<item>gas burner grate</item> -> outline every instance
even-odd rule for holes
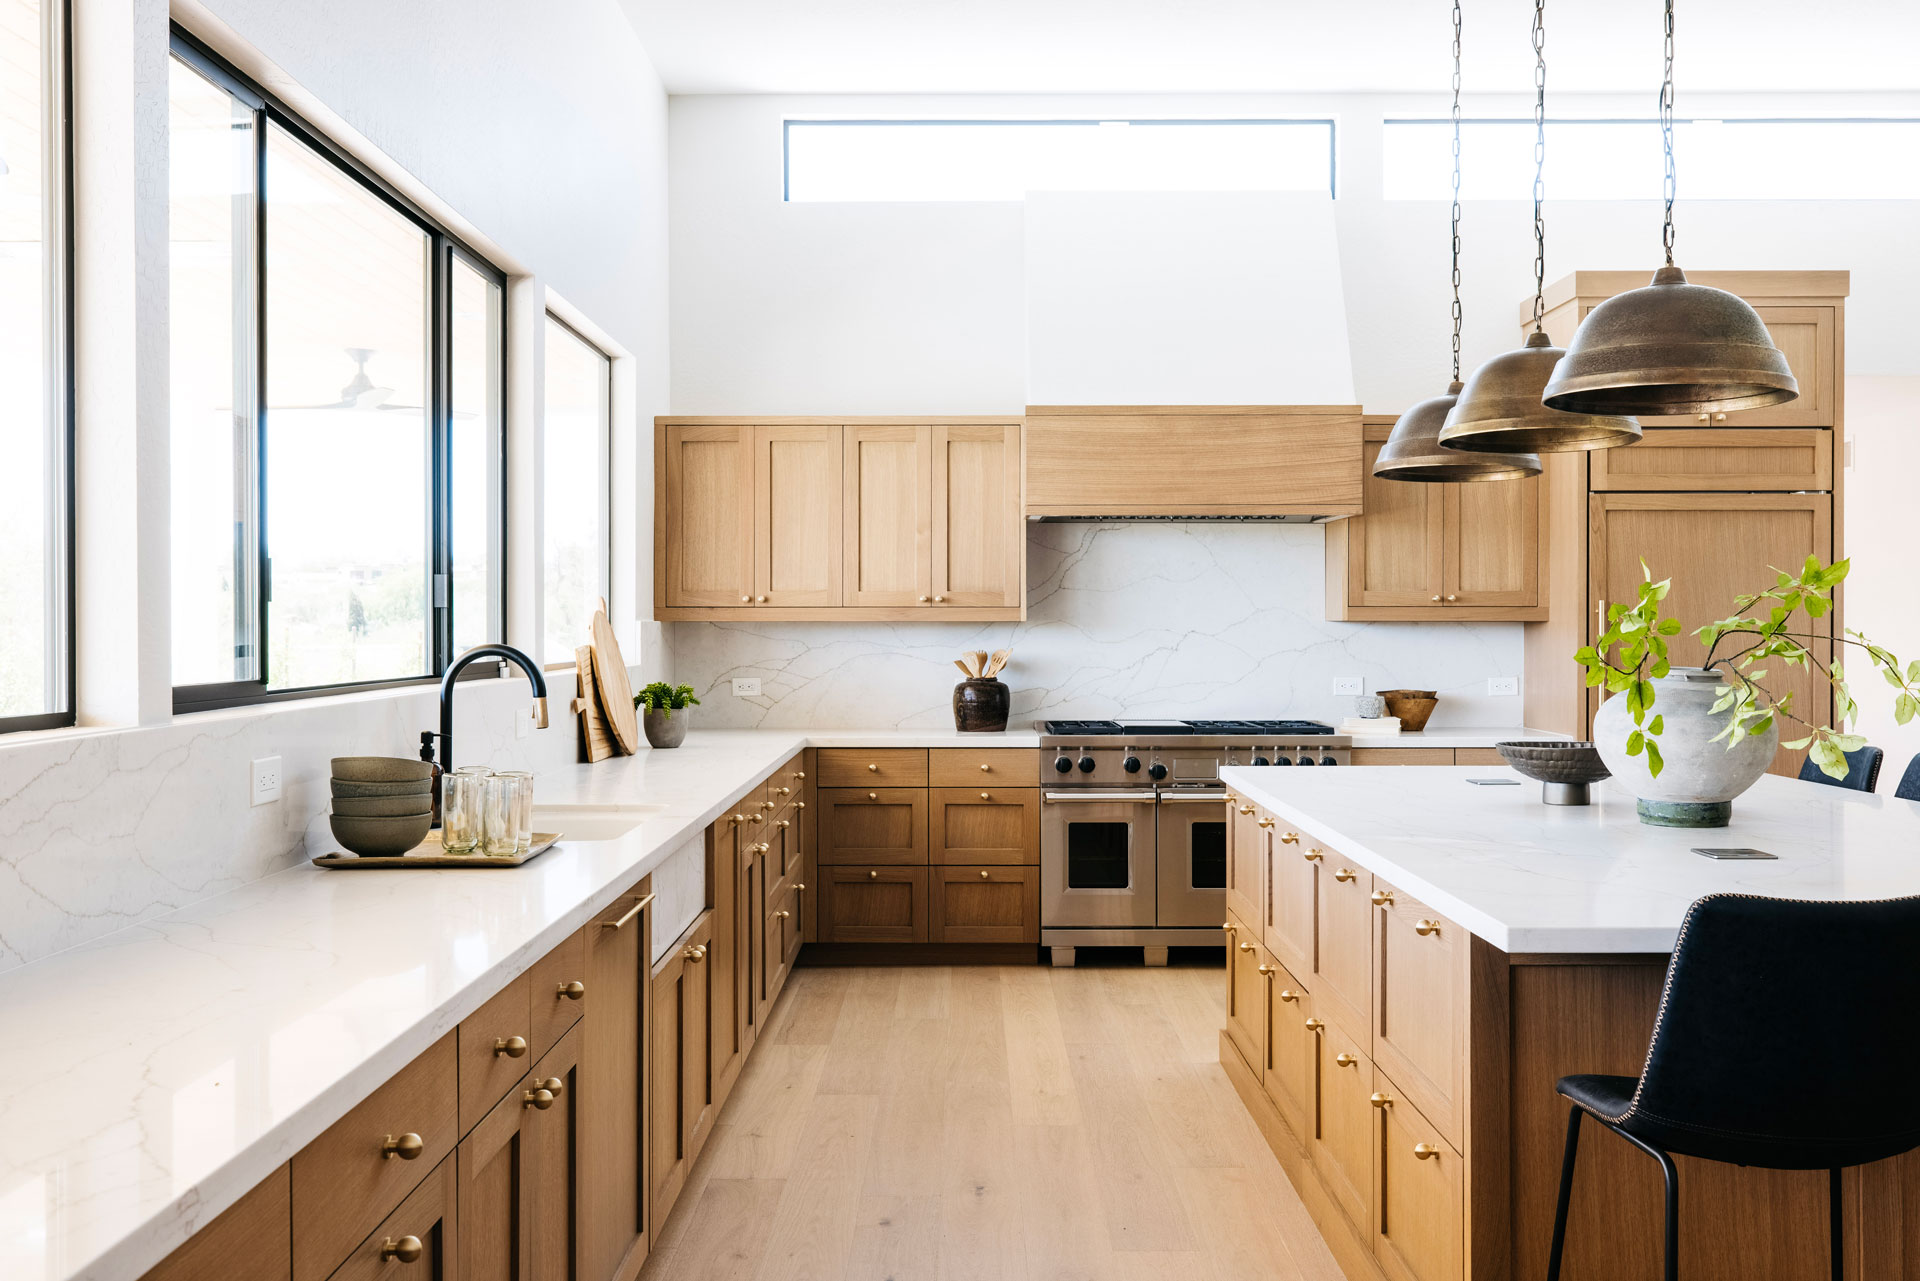
[[[1185,722],[1193,733],[1204,734],[1310,735],[1329,735],[1334,732],[1331,726],[1318,722],[1303,720],[1198,720]]]

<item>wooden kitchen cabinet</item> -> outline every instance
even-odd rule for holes
[[[816,765],[820,786],[827,788],[905,787],[926,787],[929,780],[929,751],[919,748],[824,748],[818,750]]]
[[[1373,478],[1371,468],[1392,429],[1393,418],[1369,415],[1364,421],[1362,515],[1326,526],[1327,617],[1352,621],[1531,621],[1545,616],[1542,497],[1539,478],[1466,484],[1414,483]]]
[[[857,607],[913,607],[932,603],[932,427],[888,424],[846,428],[843,478],[846,535],[844,541],[846,605]]]
[[[527,975],[531,1004],[531,1053],[536,1058],[545,1055],[583,1015],[586,999],[585,976],[585,931],[580,931],[566,939],[530,968]]]
[[[753,427],[753,604],[758,607],[838,607],[842,598],[842,431],[837,425],[785,425]]]
[[[1316,1033],[1317,1107],[1311,1153],[1312,1163],[1330,1197],[1358,1232],[1368,1233],[1372,1220],[1376,1110],[1372,1103],[1374,1069],[1364,1047],[1339,1022],[1321,1013]]]
[[[669,1214],[712,1125],[717,1107],[710,1070],[712,993],[707,962],[712,943],[711,915],[703,912],[654,966],[651,979],[653,1011],[652,1161],[650,1167],[653,1213],[662,1221]]]
[[[1229,794],[1228,808],[1225,898],[1229,916],[1241,922],[1258,924],[1264,920],[1264,880],[1272,821],[1251,803]]]
[[[1226,1033],[1250,1067],[1257,1073],[1265,1059],[1267,1004],[1266,981],[1260,967],[1264,964],[1264,954],[1257,941],[1257,932],[1230,912],[1226,937]]]
[[[578,1073],[581,1097],[590,1101],[591,1122],[581,1130],[579,1215],[582,1228],[582,1276],[632,1281],[647,1256],[650,1223],[646,1143],[653,1123],[646,1104],[652,1082],[650,984],[651,882],[644,878],[589,922],[585,931],[587,987],[592,1004],[583,1021]]]
[[[1317,967],[1318,950],[1316,945],[1318,881],[1323,869],[1323,851],[1292,830],[1269,829],[1276,832],[1268,852],[1266,908],[1262,924],[1262,943],[1281,965],[1285,967],[1296,983],[1309,983]]]
[[[1425,905],[1382,881],[1376,881],[1372,897],[1376,911],[1373,927],[1372,1055],[1377,1066],[1399,1082],[1407,1097],[1458,1147],[1463,1141],[1466,1105],[1468,942],[1466,932]]]
[[[524,1075],[531,1065],[532,1029],[529,974],[510,982],[459,1025],[458,1033],[459,1125],[462,1135],[473,1128]]]
[[[784,986],[801,947],[803,918],[801,900],[806,890],[805,883],[796,881],[774,890],[770,897],[764,925],[765,957],[761,972],[759,998],[764,1018],[770,1018],[772,1007]]]
[[[145,1274],[142,1281],[233,1281],[236,1277],[255,1281],[287,1281],[291,1277],[290,1196],[289,1167],[284,1164]]]
[[[818,839],[817,860],[822,866],[838,864],[924,866],[928,861],[928,792],[923,788],[821,788],[818,794]]]
[[[661,606],[676,608],[749,606],[753,592],[755,537],[753,425],[737,424],[662,424],[656,438],[656,473],[660,487],[656,509],[656,576]]]
[[[451,1155],[441,1161],[399,1205],[331,1271],[330,1281],[387,1281],[402,1275],[409,1281],[464,1281],[458,1205],[457,1159]],[[410,1262],[405,1253],[417,1250]],[[296,1262],[300,1252],[296,1240]]]
[[[718,1095],[724,1099],[737,1079],[751,1045],[750,994],[754,960],[751,943],[752,863],[755,856],[747,849],[755,842],[745,813],[724,816],[707,828],[708,908],[711,914],[710,981],[712,991],[709,1060]]]
[[[936,865],[929,869],[930,898],[929,941],[936,943],[1038,943],[1040,938],[1040,880],[1038,866],[988,866]]]
[[[1824,428],[1688,428],[1648,429],[1640,443],[1630,448],[1592,451],[1588,484],[1593,492],[1766,492],[1829,491],[1833,489],[1834,431]]]
[[[819,890],[817,909],[819,937],[822,943],[917,943],[929,941],[928,867],[873,867],[830,865],[823,859],[817,871]]]
[[[1371,1025],[1372,951],[1372,876],[1344,858],[1337,851],[1328,847],[1316,862],[1316,890],[1315,894],[1317,955],[1312,987],[1322,1015],[1338,1022],[1362,1039]]]
[[[1392,1281],[1460,1281],[1465,1272],[1464,1219],[1465,1197],[1465,1165],[1455,1146],[1400,1092],[1393,1080],[1376,1069],[1373,1082],[1374,1096],[1386,1104],[1372,1109],[1379,1136],[1375,1148],[1378,1163],[1373,1228],[1374,1257]]]
[[[530,1257],[533,1281],[584,1281],[584,1238],[581,1212],[583,1135],[595,1116],[593,1102],[582,1094],[580,1065],[585,1032],[577,1028],[562,1037],[535,1065],[529,1079],[552,1094],[555,1101],[545,1110],[533,1109],[526,1115],[527,1198],[531,1206],[532,1234]]]
[[[971,608],[1023,609],[1025,594],[1025,529],[1023,516],[1021,430],[1016,424],[931,427],[931,590],[936,611]]]
[[[1266,1050],[1261,1086],[1304,1153],[1313,1135],[1312,1124],[1317,1103],[1318,1041],[1310,1022],[1315,1016],[1311,992],[1285,967],[1270,959],[1265,977],[1266,1013]]]
[[[462,1281],[531,1281],[533,1236],[532,1163],[528,1149],[535,1099],[546,1100],[552,1096],[527,1076],[474,1126],[461,1143],[456,1155],[458,1215]]]
[[[929,800],[930,863],[937,864],[966,864],[1039,865],[1040,792],[1034,788],[954,788],[932,788]]]

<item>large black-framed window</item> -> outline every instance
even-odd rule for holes
[[[504,275],[411,202],[177,27],[170,81],[174,708],[184,711],[434,680],[464,648],[502,636],[505,582]]]
[[[0,459],[0,680],[0,733],[72,725],[75,719],[73,617],[73,433],[70,118],[68,7],[62,0],[0,0],[0,174]]]

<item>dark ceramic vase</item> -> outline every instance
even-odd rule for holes
[[[1010,708],[1010,688],[996,678],[967,679],[955,686],[952,703],[956,727],[959,732],[996,732],[1005,730]]]

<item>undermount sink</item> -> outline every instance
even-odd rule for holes
[[[617,839],[640,825],[647,818],[665,811],[666,806],[645,804],[627,805],[535,805],[532,824],[535,831],[558,832],[562,840],[601,841]]]

